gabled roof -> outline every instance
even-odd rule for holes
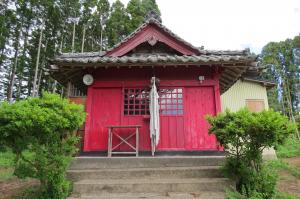
[[[49,61],[51,65],[50,70],[53,76],[60,82],[65,85],[69,80],[76,84],[82,84],[82,76],[86,68],[93,70],[99,67],[134,67],[147,66],[151,67],[168,66],[202,66],[221,67],[220,83],[221,93],[223,93],[233,85],[251,65],[255,65],[256,57],[247,49],[240,51],[226,51],[204,50],[203,47],[199,48],[192,45],[181,38],[164,26],[159,21],[154,18],[150,18],[143,24],[127,37],[110,49],[105,52],[71,53],[64,53]],[[147,43],[146,47],[151,49],[150,53],[134,53],[133,49],[138,50],[138,47],[145,47]],[[172,51],[156,51],[163,43],[163,49],[172,49]],[[151,50],[156,49],[155,52]]]
[[[183,50],[182,54],[189,55],[197,55],[202,54],[205,52],[200,49],[194,46],[188,42],[181,38],[166,27],[159,22],[159,21],[154,18],[150,18],[133,32],[128,36],[118,43],[111,48],[106,51],[105,56],[121,56],[125,54],[126,53],[120,54],[118,54],[117,51],[123,48],[131,42],[134,42],[134,45],[130,46],[133,48],[142,43],[148,41],[152,39],[165,43],[168,45],[170,45],[166,39],[171,38],[169,39],[173,39],[173,43],[179,45]],[[159,33],[164,33],[166,37],[162,37]],[[158,31],[153,31],[153,29],[155,29]],[[170,46],[173,47],[175,46]]]

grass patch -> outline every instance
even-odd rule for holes
[[[291,194],[283,192],[279,192],[277,195],[276,199],[300,199],[300,196],[291,195]]]
[[[290,165],[282,160],[276,160],[268,162],[267,166],[278,171],[285,170],[289,172],[289,173],[295,177],[298,177],[296,178],[300,179],[300,170],[295,167]]]
[[[43,194],[39,187],[30,187],[12,198],[13,199],[38,199],[43,198]]]
[[[226,190],[226,198],[229,199],[249,199],[249,198],[246,197],[235,191],[230,190]],[[300,196],[296,196],[289,193],[283,192],[277,192],[276,197],[273,199],[300,199]],[[253,195],[250,199],[260,199],[264,198],[261,195],[257,194],[255,195]]]
[[[280,171],[286,171],[295,177],[299,179],[300,179],[300,170],[293,166],[287,163],[280,159],[278,160],[276,160],[270,161],[266,163],[266,167],[271,170],[272,170],[277,173]],[[233,190],[226,190],[226,198],[231,199],[249,199],[243,195]],[[289,193],[276,191],[277,192],[276,195],[275,199],[300,199],[300,196],[296,196]],[[258,193],[254,193],[250,199],[262,199],[264,197]]]
[[[2,169],[0,167],[0,182],[3,181],[5,181],[10,179],[14,177],[14,170],[12,168]]]
[[[300,140],[294,137],[289,137],[285,142],[284,144],[277,147],[276,153],[279,158],[288,158],[293,157],[300,156]]]
[[[8,151],[4,152],[0,152],[0,169],[2,166],[2,168],[4,167],[5,168],[13,166],[15,156],[11,151]]]
[[[13,174],[14,170],[13,167],[15,155],[10,151],[5,151],[7,152],[0,152],[0,181],[4,181],[10,179],[14,176]]]

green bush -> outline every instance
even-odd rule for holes
[[[66,198],[70,190],[70,184],[65,177],[66,170],[70,162],[72,156],[76,151],[75,143],[80,139],[74,135],[73,131],[80,127],[84,121],[85,115],[83,107],[69,102],[67,99],[61,99],[59,95],[44,93],[41,98],[29,98],[26,100],[20,101],[13,104],[4,103],[0,105],[0,137],[1,143],[4,143],[6,147],[10,148],[16,156],[15,163],[15,175],[21,178],[30,177],[39,179],[41,183],[41,192],[42,198],[53,199],[61,199]]]
[[[298,115],[296,115],[295,118],[296,122],[298,126],[298,130],[300,133],[300,114]]]
[[[14,161],[15,157],[15,153],[14,155],[11,151],[8,151],[4,152],[0,152],[0,168],[7,168],[13,166]]]
[[[289,121],[288,118],[283,116],[278,113],[271,110],[267,110],[257,113],[253,113],[246,109],[242,109],[237,112],[231,112],[227,110],[225,113],[221,113],[215,117],[208,117],[207,119],[211,126],[209,132],[216,135],[217,138],[220,143],[228,153],[225,165],[223,169],[226,175],[236,181],[236,189],[242,194],[248,197],[259,195],[266,199],[274,197],[275,192],[276,178],[271,171],[270,171],[263,166],[262,153],[265,148],[276,146],[283,143],[283,142],[289,135],[294,133],[296,128],[295,124]]]
[[[290,136],[283,144],[278,146],[276,149],[276,153],[278,157],[283,158],[288,158],[298,156],[300,155],[300,140],[299,140],[294,136]]]

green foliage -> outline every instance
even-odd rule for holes
[[[299,113],[299,107],[300,102],[299,98],[300,78],[300,40],[300,36],[297,36],[292,39],[286,39],[285,41],[275,42],[271,42],[264,46],[262,51],[261,56],[262,65],[266,67],[265,78],[275,81],[277,83],[277,87],[268,91],[269,103],[271,107],[278,111],[282,111],[286,116],[287,114],[290,118],[292,114]]]
[[[127,9],[119,0],[110,5],[109,0],[74,0],[70,1],[62,0],[35,0],[29,1],[21,0],[17,1],[13,0],[5,0],[1,1],[0,12],[0,66],[1,70],[0,77],[1,81],[0,90],[0,102],[10,95],[7,94],[10,87],[13,92],[12,100],[19,100],[30,96],[32,92],[34,72],[36,64],[40,30],[43,28],[42,46],[40,54],[39,75],[41,74],[41,79],[39,87],[39,95],[43,89],[49,91],[55,90],[61,94],[63,86],[54,81],[47,73],[44,73],[43,67],[47,66],[46,62],[60,52],[71,52],[72,45],[74,21],[78,21],[75,26],[75,31],[74,52],[81,52],[83,42],[83,52],[106,50],[111,47],[133,31],[137,27],[143,23],[146,13],[151,10],[155,10],[160,13],[155,0],[136,0],[137,4],[131,6],[131,2]]]
[[[142,2],[141,0],[130,0],[127,6],[127,11],[130,16],[131,20],[130,21],[130,27],[129,27],[131,32],[135,30],[140,25],[144,22],[145,11],[143,7]]]
[[[255,199],[257,198],[266,199],[273,198],[276,194],[276,183],[278,178],[275,168],[273,168],[263,164],[259,165],[260,169],[254,168],[248,165],[240,163],[238,165],[236,159],[227,158],[225,165],[223,169],[225,176],[232,178],[238,182],[237,187],[238,192],[234,194],[235,195],[228,198],[251,198]]]
[[[278,194],[276,198],[277,199],[300,199],[300,196],[298,196],[292,195],[288,193],[281,192],[279,193]]]
[[[300,173],[299,169],[295,168],[297,167],[292,166],[285,162],[281,160],[273,160],[275,161],[270,161],[267,165],[268,167],[278,171],[284,170],[289,172],[290,174],[299,179],[300,179]]]
[[[41,189],[37,187],[31,187],[27,189],[26,189],[22,192],[14,197],[13,199],[39,199],[46,198],[43,195],[43,193]]]
[[[129,25],[130,32],[134,31],[137,28],[144,22],[145,18],[145,17],[150,11],[154,11],[160,16],[161,14],[159,9],[157,5],[155,0],[130,0],[127,6],[127,11],[130,16],[130,20]]]
[[[268,190],[272,196],[272,197],[269,198],[284,199],[298,199],[299,197],[291,195],[292,194],[281,192],[279,192],[273,188],[274,184],[275,182],[276,184],[277,174],[278,172],[283,170],[288,172],[294,176],[300,179],[300,171],[296,168],[292,166],[281,160],[274,160],[272,161],[266,162],[263,166],[262,175],[255,184],[259,186],[261,187],[259,188],[264,188],[264,192]],[[249,193],[246,192],[243,188],[241,192],[239,192],[231,190],[227,190],[226,193],[227,198],[232,199],[245,199],[249,198],[256,199],[262,199],[266,198],[266,194],[253,190]],[[266,187],[264,186],[262,185],[266,185]]]
[[[160,17],[161,13],[156,2],[156,0],[141,0],[143,8],[144,8],[144,12],[145,16],[148,12],[152,11],[155,11]]]
[[[85,116],[82,106],[71,103],[66,99],[61,99],[59,95],[44,93],[41,98],[31,98],[11,104],[5,103],[1,104],[0,109],[0,140],[16,154],[15,167],[15,174],[21,178],[30,177],[40,179],[43,198],[60,199],[66,198],[70,190],[70,184],[65,177],[66,170],[70,162],[72,156],[76,151],[75,144],[78,142],[79,138],[73,135],[73,131],[79,127],[83,123]]]
[[[238,192],[229,190],[227,190],[226,193],[226,197],[229,199],[263,199],[263,196],[257,192],[252,195],[249,197],[243,195]],[[300,196],[291,195],[291,194],[283,192],[278,192],[274,198],[275,199],[300,199]]]
[[[264,167],[262,161],[262,152],[265,148],[277,146],[283,142],[290,134],[294,133],[296,128],[294,123],[290,122],[287,118],[272,110],[267,110],[257,113],[253,113],[246,109],[242,109],[237,112],[231,112],[227,110],[225,113],[221,113],[215,117],[208,117],[207,119],[211,126],[208,132],[215,134],[221,145],[223,145],[228,154],[225,165],[223,169],[226,175],[237,182],[237,190],[248,197],[253,195],[260,194],[266,199],[274,197],[275,192],[276,176],[273,175],[273,172]]]
[[[110,46],[112,46],[120,41],[126,36],[129,34],[129,17],[123,4],[118,0],[112,4],[111,10],[111,14],[109,19],[107,23],[107,31],[109,39],[108,44]]]
[[[295,116],[295,120],[297,124],[299,133],[300,131],[300,115],[296,115],[298,116]],[[300,39],[299,38],[299,40],[300,40]]]
[[[290,136],[283,144],[278,146],[276,149],[276,153],[278,157],[283,158],[288,158],[298,156],[300,155],[300,140],[299,140],[294,136]]]
[[[4,166],[4,168],[13,166],[14,164],[15,154],[10,151],[5,151],[7,152],[0,152],[0,168],[3,168]]]
[[[0,152],[0,181],[4,181],[9,179],[13,177],[13,168],[15,156],[11,151],[6,149],[5,151]]]

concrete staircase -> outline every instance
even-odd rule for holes
[[[219,169],[224,160],[224,156],[162,156],[160,157],[115,157],[111,158],[101,157],[79,157],[75,159],[68,172],[68,176],[74,183],[74,194],[70,198],[93,199],[170,199],[190,199],[194,198],[205,199],[224,199],[224,189],[234,185],[231,181],[223,177]]]

